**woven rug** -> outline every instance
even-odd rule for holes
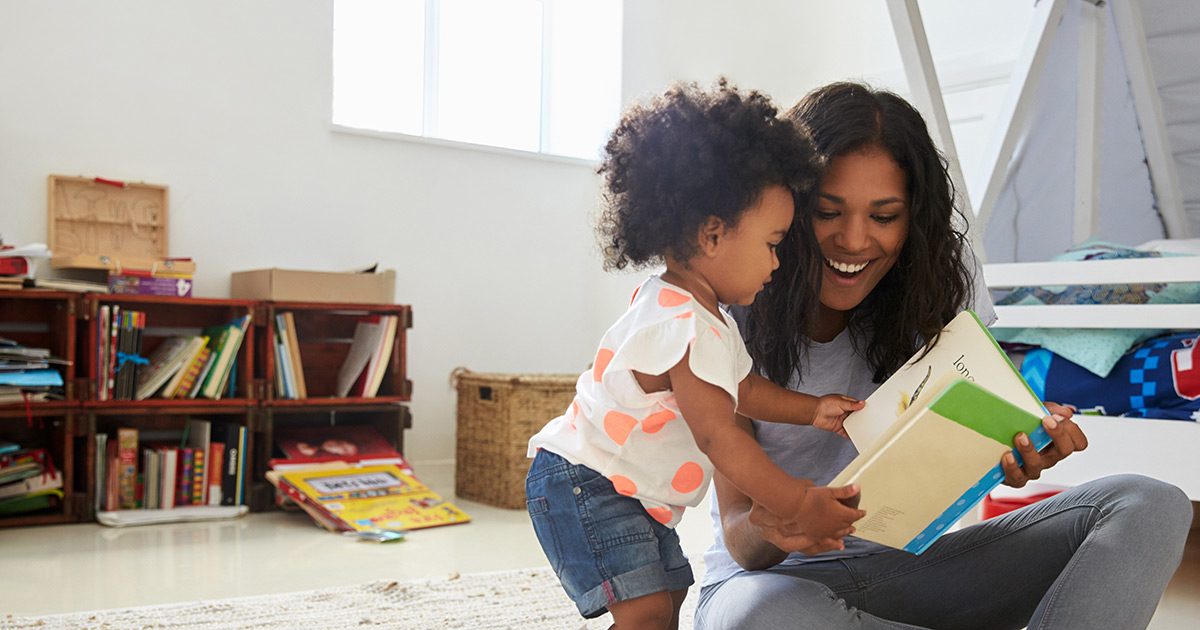
[[[0,617],[0,630],[47,630],[70,629],[123,630],[168,629],[235,630],[367,629],[371,628],[408,629],[447,628],[451,629],[598,630],[611,626],[611,614],[584,621],[562,589],[550,568],[541,568],[473,574],[407,582],[378,581],[360,585],[292,593],[56,615]],[[699,588],[693,584],[681,611],[680,630],[690,630]],[[698,560],[692,566],[698,578],[704,571]]]

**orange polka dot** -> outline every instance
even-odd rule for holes
[[[695,462],[687,462],[678,469],[672,481],[672,488],[678,492],[686,494],[694,491],[700,487],[704,478],[703,468]]]
[[[607,434],[611,439],[619,445],[624,444],[633,428],[637,425],[637,420],[626,414],[614,410],[609,412],[604,419],[604,427]]]
[[[614,475],[608,478],[612,483],[616,492],[626,496],[633,496],[637,491],[637,486],[633,481],[626,477],[619,475]]]
[[[638,294],[640,290],[640,286],[636,288],[635,289],[631,297],[630,303],[631,305],[635,301]]]
[[[664,288],[659,293],[657,300],[660,305],[668,308],[682,305],[691,300],[690,296],[669,289]]]
[[[669,410],[664,410],[659,412],[651,414],[644,419],[642,423],[642,428],[645,433],[656,433],[668,422],[676,418],[676,414]]]
[[[665,525],[669,523],[673,518],[674,514],[669,508],[649,508],[647,511],[652,518]]]
[[[577,430],[577,427],[574,420],[578,417],[579,408],[577,400],[573,400],[572,404],[570,425],[572,429]]]
[[[601,348],[598,352],[594,361],[593,368],[593,377],[595,382],[600,382],[604,372],[614,356],[614,352],[607,349]]]
[[[710,325],[710,330],[720,338],[722,338],[722,336],[718,330],[714,327]]]
[[[688,311],[679,315],[675,316],[676,319],[688,319],[694,316],[694,311]]]

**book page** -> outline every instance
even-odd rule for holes
[[[984,327],[971,311],[963,311],[945,327],[937,344],[924,357],[911,359],[867,398],[864,408],[851,414],[843,424],[856,447],[861,451],[871,444],[911,405],[920,400],[923,394],[936,395],[937,391],[929,392],[924,388],[946,371],[951,371],[984,387],[998,396],[1039,417],[1045,413],[1042,405]]]
[[[925,408],[913,415],[903,431],[897,431],[890,443],[882,443],[855,460],[828,485],[835,487],[856,482],[861,488],[860,509],[866,510],[866,516],[855,524],[855,536],[897,548],[904,548],[967,489],[994,466],[1010,448]]]

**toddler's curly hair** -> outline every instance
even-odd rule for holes
[[[768,186],[779,185],[791,190],[798,204],[806,203],[819,174],[810,140],[792,122],[777,117],[777,109],[766,95],[753,91],[744,94],[722,77],[711,91],[703,91],[694,83],[676,83],[663,95],[627,110],[605,147],[605,157],[597,171],[606,178],[605,204],[596,228],[608,271],[662,264],[667,254],[684,263],[696,254],[698,229],[712,215],[732,227]]]

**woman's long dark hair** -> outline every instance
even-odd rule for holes
[[[941,329],[964,307],[971,288],[971,273],[965,262],[965,237],[957,225],[967,225],[954,203],[956,193],[949,177],[947,161],[935,147],[922,117],[912,105],[893,93],[854,83],[834,83],[812,91],[783,116],[807,131],[825,168],[838,156],[874,148],[882,149],[894,159],[905,175],[909,202],[909,233],[896,264],[851,314],[849,325],[854,345],[872,367],[874,382],[881,382],[921,348],[925,339],[934,344]],[[786,386],[803,359],[818,312],[818,303],[812,303],[813,287],[819,287],[823,260],[813,234],[812,222],[816,191],[797,201],[796,228],[778,250],[781,266],[750,308],[747,345],[760,370],[773,382]]]

